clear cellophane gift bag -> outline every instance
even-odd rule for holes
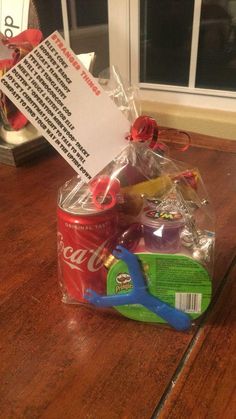
[[[186,330],[191,326],[192,322],[203,314],[211,301],[214,246],[214,216],[205,187],[198,169],[174,160],[165,155],[163,147],[158,140],[158,128],[153,118],[137,117],[136,93],[135,89],[125,87],[121,80],[117,71],[113,69],[113,78],[110,91],[106,85],[108,93],[131,121],[131,130],[127,137],[127,147],[106,167],[90,181],[86,184],[77,175],[60,188],[58,200],[58,246],[59,278],[65,303],[83,304],[101,308],[109,308],[115,312],[130,319],[157,324],[166,323],[178,330]]]

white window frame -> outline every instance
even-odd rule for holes
[[[202,108],[213,109],[236,112],[236,92],[210,89],[202,89],[194,87],[196,71],[197,49],[199,33],[199,28],[201,4],[201,0],[195,0],[194,13],[194,20],[195,24],[193,29],[190,68],[189,86],[187,87],[145,83],[139,83],[139,7],[140,3],[139,0],[108,0],[109,32],[109,42],[110,64],[117,65],[123,77],[139,87],[141,99],[151,101]]]

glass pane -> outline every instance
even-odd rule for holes
[[[62,36],[64,36],[63,29],[62,15],[61,8],[61,2],[57,2],[56,8],[55,5],[55,0],[35,0],[30,2],[29,27],[37,27],[39,26],[43,33],[44,39],[56,30],[60,32]]]
[[[192,25],[193,19],[194,0],[140,0],[140,81],[144,82],[188,86],[191,48]]]
[[[202,4],[198,56],[198,60],[196,82],[196,87],[229,90],[236,90],[236,1],[203,0]]]
[[[92,74],[96,77],[103,70],[109,66],[109,47],[108,24],[108,9],[107,0],[67,0],[70,31],[70,43],[71,47],[76,54],[95,52],[96,57],[93,65]]]

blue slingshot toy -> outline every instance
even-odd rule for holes
[[[87,289],[84,298],[89,302],[99,307],[108,307],[131,304],[140,304],[156,314],[177,330],[183,331],[188,329],[191,325],[191,320],[187,314],[171,306],[149,293],[137,256],[130,252],[122,246],[117,246],[113,253],[116,258],[122,260],[127,264],[130,276],[131,276],[133,287],[132,291],[119,295],[114,295],[104,296],[100,295],[91,289]]]

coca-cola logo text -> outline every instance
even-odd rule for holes
[[[65,245],[62,233],[58,232],[58,252],[60,256],[63,260],[71,269],[75,269],[81,272],[87,272],[85,271],[95,272],[99,271],[103,265],[103,260],[101,256],[104,249],[109,240],[104,241],[99,247],[95,249],[90,249],[84,248],[75,249],[71,246],[65,246]]]

